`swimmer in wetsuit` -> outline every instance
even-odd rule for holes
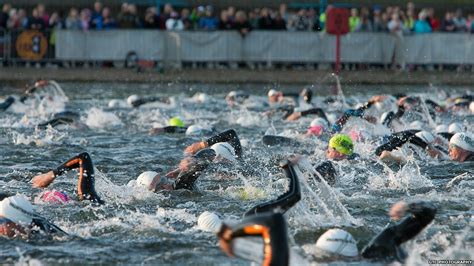
[[[474,161],[474,138],[466,133],[456,133],[451,138],[449,144],[449,155],[452,160],[460,162]]]
[[[403,157],[395,155],[391,151],[404,145],[407,143],[410,143],[423,149],[432,157],[437,157],[441,156],[440,148],[438,148],[433,145],[435,138],[432,134],[426,131],[412,130],[408,130],[394,133],[388,137],[388,141],[375,149],[375,155],[379,156],[381,160],[388,161],[394,161],[400,163],[407,161]]]
[[[18,236],[28,236],[31,234],[43,233],[48,234],[60,234],[67,235],[64,231],[44,218],[34,211],[33,207],[27,198],[21,195],[10,196],[0,193],[0,236],[11,238]]]
[[[153,97],[155,96],[148,97],[144,97],[140,98],[138,95],[132,95],[127,98],[127,103],[131,106],[135,108],[137,108],[145,104],[154,102],[158,102],[166,104],[170,104],[170,98],[168,97]]]
[[[181,161],[177,169],[169,172],[164,176],[160,176],[157,172],[152,172],[144,178],[138,178],[136,184],[140,185],[152,191],[180,189],[194,189],[195,182],[204,170],[213,163],[233,164],[238,159],[242,157],[242,149],[239,138],[234,130],[232,129],[220,133],[204,141],[198,142],[191,145],[186,148],[185,153],[189,155]]]
[[[77,192],[78,196],[80,200],[89,200],[96,203],[102,204],[104,202],[98,195],[95,190],[95,184],[94,167],[90,155],[86,152],[79,154],[58,167],[44,174],[38,175],[32,179],[33,187],[42,188],[46,188],[59,176],[70,170],[77,169],[79,170],[79,174]]]
[[[78,113],[67,111],[58,113],[54,114],[53,118],[45,122],[38,124],[37,128],[42,129],[44,129],[50,126],[54,128],[60,125],[72,125],[79,122],[80,116]],[[84,125],[80,125],[84,127],[86,126]]]

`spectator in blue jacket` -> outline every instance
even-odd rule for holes
[[[200,18],[199,23],[199,27],[200,29],[209,30],[216,30],[218,25],[218,20],[217,18],[213,16],[213,10],[212,6],[207,6],[205,12],[205,16]]]
[[[414,31],[416,33],[431,33],[432,31],[431,25],[428,23],[427,18],[427,14],[425,10],[422,10],[419,14],[419,19],[415,22]]]

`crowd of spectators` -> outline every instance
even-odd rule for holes
[[[325,12],[320,14],[315,8],[290,10],[285,4],[281,4],[277,10],[265,7],[252,9],[247,11],[239,10],[232,6],[217,11],[211,6],[199,6],[192,8],[183,8],[178,10],[169,4],[165,4],[160,13],[156,7],[149,7],[141,13],[135,4],[123,3],[118,11],[114,12],[112,8],[105,6],[100,2],[95,2],[91,9],[87,8],[80,9],[73,7],[66,13],[52,10],[48,12],[44,4],[37,4],[29,14],[22,8],[17,9],[8,4],[4,4],[0,16],[0,29],[44,29],[59,28],[81,30],[129,29],[134,28],[169,30],[238,30],[243,36],[252,30],[322,31],[325,27],[326,16]],[[409,2],[404,10],[398,6],[388,6],[384,8],[375,5],[371,10],[367,7],[350,9],[349,30],[356,32],[393,32],[399,34],[412,33],[427,33],[435,31],[450,32],[469,32],[474,33],[474,13],[464,17],[461,9],[446,12],[443,18],[436,17],[434,7],[416,9],[413,3]]]

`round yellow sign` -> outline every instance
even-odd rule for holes
[[[25,31],[20,34],[17,38],[16,43],[16,50],[18,55],[23,59],[35,60],[39,60],[43,58],[47,51],[48,43],[46,38],[43,33],[33,30],[31,31]]]

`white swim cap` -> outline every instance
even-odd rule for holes
[[[8,219],[17,224],[31,224],[36,213],[33,209],[33,207],[26,197],[22,195],[12,196],[4,199],[0,203],[0,215]]]
[[[133,106],[133,102],[138,101],[136,100],[140,100],[139,99],[138,95],[133,94],[135,95],[130,95],[127,99],[127,103],[131,106]]]
[[[316,126],[320,126],[326,129],[328,128],[328,124],[327,121],[322,118],[317,118],[312,121],[311,122],[310,127]]]
[[[450,130],[448,130],[448,126],[443,124],[442,125],[438,125],[435,130],[436,133],[446,133]]]
[[[462,132],[463,131],[463,127],[460,123],[454,122],[449,125],[448,132],[453,134]]]
[[[198,218],[198,228],[204,231],[209,232],[218,233],[220,230],[222,225],[222,221],[221,220],[216,214],[211,212],[205,211]]]
[[[277,91],[273,89],[272,89],[268,91],[268,97],[270,97],[274,96],[278,94],[278,91]]]
[[[211,146],[211,149],[215,151],[217,156],[220,157],[224,158],[228,160],[233,161],[235,160],[235,151],[234,149],[229,143],[225,142],[220,142]]]
[[[316,248],[331,253],[347,257],[353,257],[358,256],[359,252],[355,241],[351,234],[343,230],[339,229],[330,229],[320,236],[316,243]]]
[[[185,134],[188,135],[197,135],[201,134],[203,130],[205,130],[204,128],[199,125],[192,125],[188,127]]]
[[[474,113],[474,101],[470,103],[469,108],[471,113]]]
[[[228,93],[227,96],[228,97],[236,97],[237,96],[237,92],[236,91],[232,91]]]
[[[382,114],[380,118],[380,119],[381,124],[384,120],[385,122],[385,120],[389,114],[389,112],[386,112],[382,113]]]
[[[139,175],[136,181],[136,185],[139,186],[147,188],[146,189],[152,190],[155,188],[151,187],[155,178],[158,174],[157,172],[151,171],[146,171]]]
[[[433,142],[435,138],[434,137],[430,132],[426,131],[421,131],[419,132],[418,132],[414,135],[416,136],[423,140],[424,142],[428,143],[428,144]]]
[[[197,93],[194,97],[198,102],[203,103],[207,102],[209,98],[207,94],[205,93]]]
[[[450,144],[452,144],[470,152],[474,152],[474,141],[473,137],[468,135],[465,133],[456,133],[450,140]]]

